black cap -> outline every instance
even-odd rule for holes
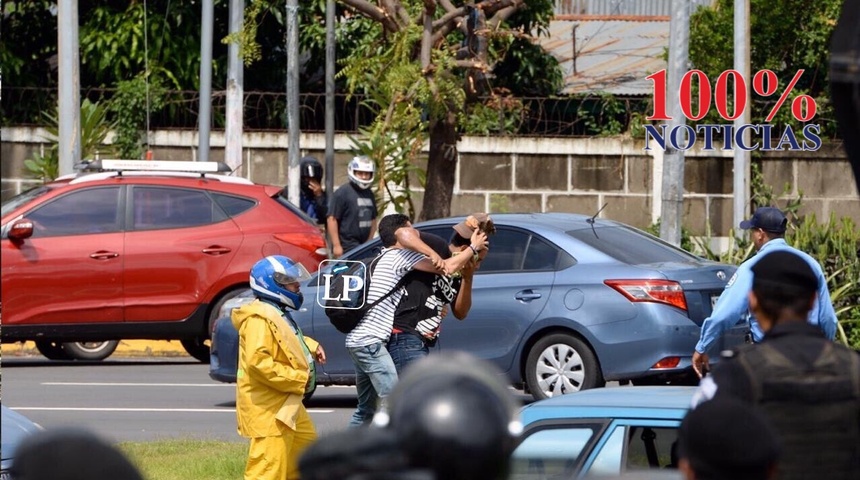
[[[753,275],[753,290],[763,287],[776,288],[794,294],[811,294],[817,291],[819,284],[818,277],[808,263],[800,256],[792,252],[783,250],[766,253],[762,258],[757,260],[751,268]]]
[[[777,434],[769,419],[753,405],[742,402],[733,398],[719,396],[712,400],[704,402],[688,413],[682,422],[678,434],[678,453],[680,459],[687,459],[698,478],[743,479],[766,479],[768,470],[778,461],[781,448]]]
[[[783,233],[786,231],[787,219],[783,213],[778,208],[772,207],[758,207],[751,218],[740,222],[740,229],[746,229],[759,228],[768,232],[777,233]]]

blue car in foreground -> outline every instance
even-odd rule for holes
[[[691,356],[702,325],[736,267],[709,261],[668,244],[650,234],[615,221],[563,213],[538,213],[534,214],[492,214],[497,233],[490,239],[491,250],[473,279],[472,308],[463,322],[448,315],[434,353],[461,349],[495,364],[505,373],[510,383],[531,393],[537,400],[605,385],[606,380],[631,381],[638,384],[658,383],[668,379],[690,378]],[[333,328],[317,298],[319,273],[302,286],[304,306],[292,315],[306,334],[320,342],[326,350],[328,363],[317,367],[317,385],[354,385],[354,368],[344,346],[344,335]],[[215,323],[212,338],[210,377],[222,381],[235,381],[237,335],[229,321],[229,312],[222,309],[222,319]],[[718,352],[742,343],[746,325],[740,323],[716,342],[709,353],[716,359]],[[449,238],[461,216],[415,224],[418,229]],[[380,240],[375,239],[346,253],[347,260],[371,257],[381,249]]]
[[[16,451],[23,440],[28,436],[42,430],[41,426],[33,422],[24,416],[5,406],[0,405],[0,426],[2,426],[2,434],[0,434],[0,453],[2,453],[2,464],[0,464],[0,479],[5,480],[15,480],[9,471],[14,460]]]
[[[678,429],[690,406],[695,387],[653,386],[632,386],[584,391],[532,403],[521,410],[521,418],[524,428],[519,444],[512,456],[510,480],[595,477],[612,478],[636,475],[636,478],[682,478],[677,469],[675,452]]]

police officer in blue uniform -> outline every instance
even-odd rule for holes
[[[819,274],[809,265],[808,260],[791,251],[779,250],[757,255],[758,260],[750,269],[752,287],[748,304],[765,334],[760,344],[744,345],[732,352],[726,352],[711,374],[703,379],[694,399],[695,404],[709,399],[734,398],[761,408],[776,428],[784,449],[779,468],[779,479],[784,480],[828,478],[832,479],[860,479],[860,355],[848,348],[825,338],[820,328],[809,324],[808,315],[814,307],[820,286]]]
[[[761,327],[753,316],[749,314],[749,301],[748,297],[753,282],[752,267],[766,254],[777,251],[787,251],[801,257],[814,273],[818,282],[817,291],[817,300],[809,311],[808,322],[818,327],[828,339],[833,340],[837,329],[837,322],[823,270],[816,260],[807,254],[788,245],[784,238],[787,220],[783,213],[775,207],[759,207],[749,220],[745,220],[740,223],[740,228],[750,230],[751,238],[757,251],[756,255],[742,263],[727,284],[712,313],[703,323],[700,338],[695,348],[692,359],[693,368],[700,377],[710,368],[708,350],[716,339],[740,320],[746,318],[750,327],[750,341],[755,342],[762,341],[763,333]]]

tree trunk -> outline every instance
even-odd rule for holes
[[[452,196],[458,159],[457,144],[459,138],[456,121],[456,114],[450,110],[443,118],[431,123],[429,132],[430,142],[425,191],[421,212],[418,220],[421,221],[450,216]]]

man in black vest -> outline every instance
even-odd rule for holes
[[[731,396],[760,406],[770,418],[779,434],[784,448],[779,468],[779,478],[785,480],[826,478],[830,480],[860,478],[860,355],[848,348],[824,338],[820,329],[805,322],[815,299],[818,282],[815,274],[804,259],[789,251],[776,251],[766,255],[752,267],[754,278],[749,303],[765,334],[763,343],[751,345],[745,345],[733,352],[724,352],[722,362],[715,366],[712,375],[703,379],[693,403],[714,397]]]
[[[399,376],[409,364],[429,355],[429,351],[435,344],[439,334],[442,320],[446,315],[448,305],[458,320],[464,320],[471,307],[471,291],[474,272],[488,252],[488,247],[478,251],[472,248],[470,237],[476,228],[490,236],[495,230],[491,217],[485,213],[475,213],[453,227],[454,232],[449,243],[439,236],[425,232],[420,233],[420,239],[444,259],[460,254],[473,256],[461,270],[450,275],[440,275],[428,272],[412,272],[404,285],[406,293],[402,298],[395,313],[393,328],[387,347]]]

